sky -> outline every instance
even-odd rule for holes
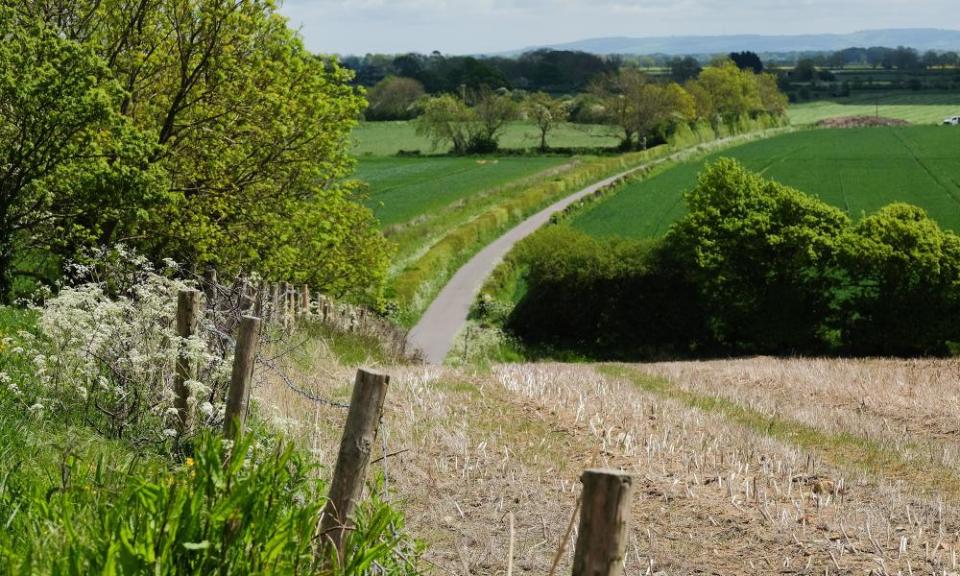
[[[284,0],[281,10],[302,33],[309,48],[318,53],[349,54],[423,52],[439,51],[448,54],[473,54],[492,53],[579,40],[591,37],[753,34],[845,33],[868,29],[926,27],[960,28],[957,0]]]

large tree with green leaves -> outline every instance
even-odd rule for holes
[[[375,284],[385,265],[386,243],[376,231],[372,215],[352,204],[352,190],[344,182],[352,167],[347,139],[364,105],[363,98],[349,84],[351,75],[334,60],[309,53],[270,0],[28,0],[17,3],[22,20],[40,17],[62,37],[77,39],[100,56],[124,92],[118,110],[136,128],[152,137],[151,163],[161,167],[170,176],[166,202],[141,215],[137,245],[155,256],[170,256],[199,265],[214,264],[229,272],[256,269],[265,270],[278,279],[299,276],[323,289],[337,282],[335,268],[321,274],[344,244],[370,243],[382,256],[369,263],[370,276],[352,283],[356,294]]]
[[[123,94],[104,61],[88,47],[63,36],[37,19],[17,19],[9,8],[0,8],[0,119],[0,297],[9,298],[16,278],[40,275],[40,261],[50,255],[71,256],[78,247],[131,233],[145,210],[162,205],[164,173],[149,161],[159,148],[117,110]]]
[[[829,314],[833,293],[838,280],[832,272],[840,246],[840,237],[849,225],[849,219],[842,211],[810,196],[750,172],[734,160],[720,159],[701,174],[697,186],[685,196],[689,212],[670,229],[667,239],[700,291],[701,299],[710,318],[710,328],[718,344],[727,349],[756,352],[813,351],[822,345],[824,323]]]

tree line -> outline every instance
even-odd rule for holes
[[[763,115],[778,117],[786,110],[787,98],[779,91],[775,77],[739,66],[731,60],[723,60],[701,70],[683,84],[651,77],[634,68],[624,68],[601,75],[592,82],[586,93],[575,99],[559,100],[544,92],[530,94],[483,87],[460,96],[449,94],[427,97],[406,79],[394,78],[385,80],[403,88],[409,98],[405,105],[418,107],[417,132],[431,139],[437,148],[446,147],[457,154],[494,152],[507,121],[523,118],[534,123],[540,132],[540,150],[547,151],[549,134],[560,124],[570,118],[617,127],[621,134],[621,150],[635,150],[663,142],[681,125],[705,122],[715,126],[725,123],[732,126],[741,118]],[[385,99],[377,90],[382,83],[371,92],[371,105],[378,108]]]
[[[24,277],[54,283],[66,261],[81,261],[87,247],[124,243],[155,261],[168,256],[197,267],[215,265],[226,273],[258,271],[265,276],[309,283],[335,294],[373,299],[386,270],[388,248],[370,211],[354,202],[350,183],[349,135],[366,102],[352,84],[352,74],[332,58],[311,55],[270,0],[80,0],[69,2],[25,0],[0,6],[0,160],[0,297],[8,299]]]
[[[960,311],[960,236],[940,228],[921,208],[901,203],[889,205],[855,223],[843,212],[813,197],[750,172],[733,160],[722,159],[702,172],[697,186],[685,196],[688,212],[661,240],[594,239],[563,225],[545,229],[524,242],[510,258],[511,265],[525,271],[527,292],[506,320],[506,328],[530,348],[554,354],[567,351],[603,358],[699,357],[734,354],[946,355],[960,338],[960,329],[953,320]]]

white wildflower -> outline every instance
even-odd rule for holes
[[[164,437],[170,438],[174,438],[178,436],[178,434],[176,430],[167,428],[169,429],[164,429],[162,433]]]
[[[213,405],[209,402],[204,402],[199,406],[199,410],[205,417],[209,418],[213,416],[215,411]]]
[[[28,407],[29,412],[34,413],[41,412],[44,408],[43,404],[42,404],[38,402]]]

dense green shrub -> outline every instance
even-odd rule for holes
[[[533,236],[521,244],[511,258],[511,263],[526,270],[526,292],[505,322],[507,329],[530,347],[558,351],[571,351],[606,358],[664,357],[690,354],[705,335],[704,316],[699,308],[694,290],[680,270],[667,246],[662,243],[619,240],[597,240],[564,226],[555,226]]]
[[[673,226],[665,241],[675,248],[699,292],[700,299],[707,311],[713,339],[724,348],[761,353],[817,349],[835,285],[831,269],[841,233],[850,223],[842,211],[812,197],[749,172],[734,160],[722,159],[703,172],[696,187],[685,196],[689,212]]]
[[[759,353],[776,354],[938,355],[948,353],[948,344],[960,340],[960,330],[954,320],[960,313],[960,236],[941,230],[920,208],[894,203],[854,225],[843,212],[801,192],[752,174],[733,160],[722,160],[709,167],[686,197],[689,212],[658,242],[631,242],[615,239],[595,239],[561,226],[546,229],[525,240],[507,259],[507,268],[523,275],[524,291],[504,324],[528,348],[603,358]],[[510,273],[501,272],[502,285]]]
[[[944,231],[919,208],[905,204],[893,204],[864,219],[844,237],[840,254],[846,289],[838,294],[844,349],[857,354],[907,355],[947,353],[947,341],[960,339],[956,319],[960,310],[960,236]]]

